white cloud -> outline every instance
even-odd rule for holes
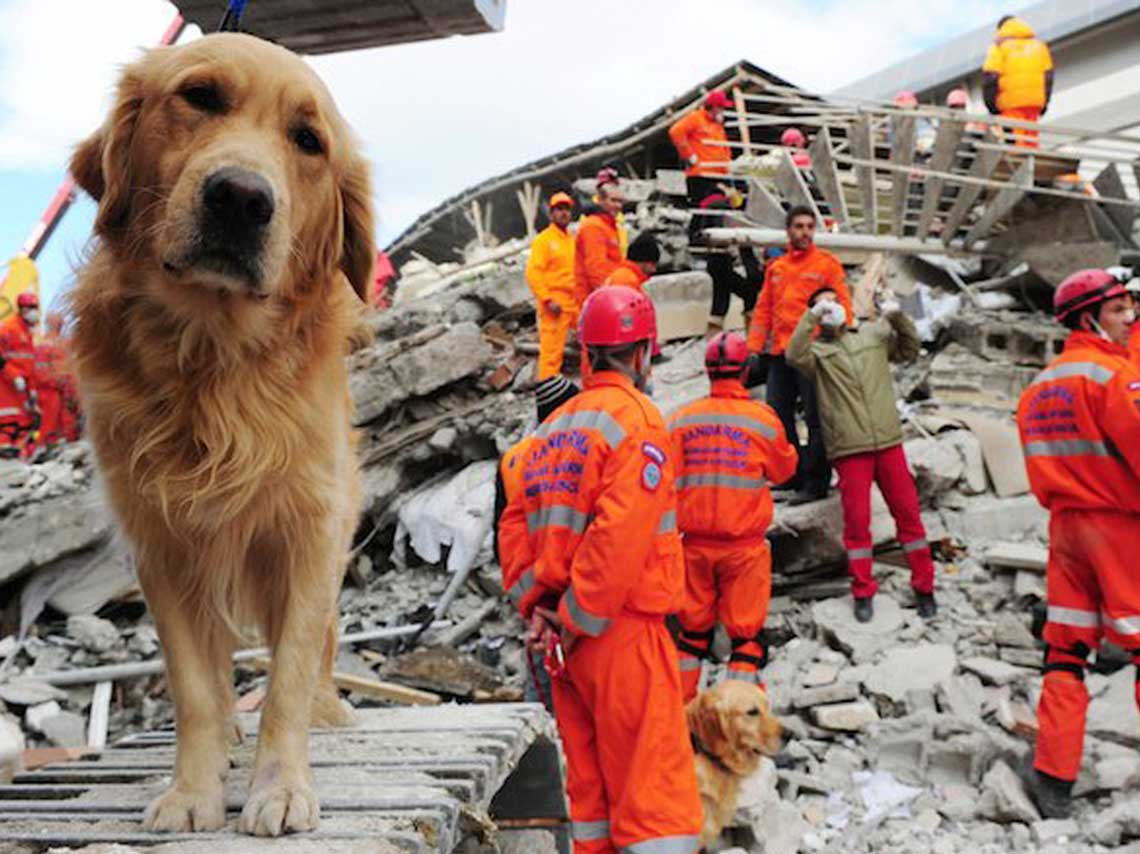
[[[742,57],[809,90],[826,91],[883,67],[921,47],[992,20],[995,6],[987,0],[935,0],[916,13],[912,0],[832,0],[808,4],[779,4],[770,0],[575,0],[508,0],[505,32],[312,58],[312,62],[328,84],[374,162],[382,238],[391,238],[421,212],[469,185],[524,162],[623,127]],[[153,0],[116,0],[112,4],[78,0],[8,0],[0,9],[0,168],[58,168],[74,143],[96,126],[104,110],[117,67],[157,40],[174,11],[170,4]]]

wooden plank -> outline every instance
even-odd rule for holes
[[[964,127],[963,123],[945,118],[939,122],[930,164],[931,169],[938,172],[946,172],[950,170],[958,155],[958,149],[962,136]],[[927,176],[924,182],[923,203],[917,233],[918,238],[925,238],[928,234],[932,221],[939,208],[945,182],[940,176]]]
[[[109,681],[101,681],[95,685],[92,697],[89,720],[87,746],[96,750],[101,750],[106,746],[108,731],[110,706],[113,684]]]
[[[819,130],[809,148],[809,153],[817,185],[827,203],[831,215],[839,224],[842,231],[850,230],[849,216],[840,181],[838,170],[832,154],[831,137],[826,125]]]
[[[823,223],[820,213],[800,172],[793,162],[789,153],[786,149],[779,149],[780,163],[774,179],[777,187],[786,200],[793,206],[800,205],[806,206],[811,209],[818,222]]]
[[[785,228],[785,214],[784,209],[779,200],[774,196],[755,177],[749,177],[747,183],[748,188],[744,214],[750,220],[762,226],[768,226],[774,228]]]
[[[867,166],[855,166],[861,202],[863,221],[859,230],[868,234],[877,234],[877,199],[875,187],[875,175],[873,167]],[[848,136],[855,159],[870,161],[874,158],[872,133],[870,116],[862,115],[849,125]]]
[[[743,95],[739,87],[734,87],[733,93],[738,122],[738,127],[745,156],[750,156],[753,154],[749,128],[747,122],[747,110]]]
[[[364,678],[335,670],[332,675],[333,682],[339,688],[375,699],[409,705],[432,706],[441,704],[442,698],[436,694],[389,682]],[[269,671],[271,662],[266,656],[247,660],[243,665],[255,669]]]
[[[912,165],[914,160],[916,135],[916,120],[914,116],[900,115],[891,115],[892,137],[891,163],[896,166],[905,167]],[[910,178],[908,172],[903,169],[898,169],[892,173],[892,225],[894,233],[900,237],[904,236],[903,229],[903,219],[906,207],[908,186]]]
[[[984,184],[976,183],[959,184],[959,192],[954,204],[947,215],[942,236],[942,243],[948,246],[951,240],[984,188]],[[971,178],[988,181],[1001,157],[1001,152],[988,149],[981,149],[977,153],[973,164],[968,174]]]
[[[1013,183],[1019,186],[1003,188],[987,206],[982,216],[966,235],[964,245],[969,250],[978,239],[985,236],[998,221],[1009,213],[1033,186],[1033,156],[1028,156],[1013,178]]]
[[[1127,197],[1121,176],[1115,163],[1108,163],[1092,182],[1100,197],[1122,199]],[[1133,224],[1136,214],[1136,209],[1117,205],[1109,205],[1100,207],[1119,231],[1121,235],[1127,238],[1131,236]]]

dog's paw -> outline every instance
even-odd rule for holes
[[[243,809],[239,829],[245,833],[258,836],[278,836],[284,833],[316,830],[319,820],[319,805],[311,786],[301,782],[275,782],[253,789]]]
[[[220,786],[206,791],[190,791],[173,786],[148,804],[144,814],[143,826],[148,831],[177,833],[196,831],[209,831],[221,829],[225,822],[225,810],[223,792]]]
[[[313,699],[310,716],[310,725],[314,728],[341,728],[351,726],[355,723],[356,719],[352,706],[341,699],[336,690],[330,686],[327,690],[318,690]]]

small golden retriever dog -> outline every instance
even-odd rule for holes
[[[782,745],[782,725],[772,713],[766,693],[759,686],[738,680],[725,680],[694,698],[687,706],[687,718],[696,756],[696,771],[704,814],[704,822],[699,840],[702,850],[716,839],[735,814],[741,780],[757,770],[761,757],[775,755]]]
[[[76,182],[98,202],[95,244],[73,294],[75,352],[90,433],[114,512],[135,550],[139,579],[159,632],[178,729],[173,784],[147,807],[143,824],[152,831],[212,831],[226,823],[222,786],[234,730],[231,656],[245,626],[260,628],[274,655],[248,798],[238,823],[243,832],[270,836],[316,828],[319,815],[308,758],[308,726],[350,722],[330,678],[336,645],[337,597],[358,513],[360,490],[345,362],[349,334],[359,323],[360,307],[349,286],[363,299],[374,260],[369,172],[327,90],[305,63],[286,50],[249,36],[219,33],[180,47],[154,50],[122,72],[113,109],[101,129],[79,145],[70,164]]]

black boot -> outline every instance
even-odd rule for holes
[[[1063,819],[1071,816],[1072,801],[1071,791],[1074,783],[1061,780],[1034,768],[1034,752],[1030,751],[1018,772],[1028,795],[1045,819]]]
[[[854,599],[854,611],[857,622],[866,623],[871,621],[873,617],[873,597],[858,597]]]
[[[937,606],[933,592],[927,593],[916,592],[917,608],[917,612],[920,617],[924,619],[932,619],[937,613]]]

